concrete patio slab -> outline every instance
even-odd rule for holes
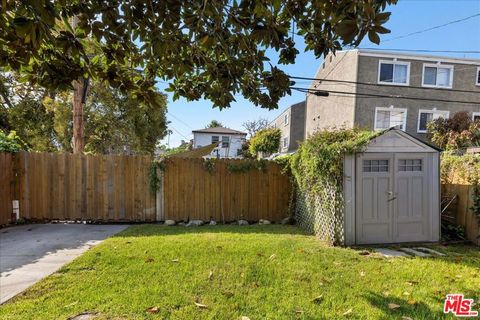
[[[413,249],[417,250],[422,251],[436,255],[440,256],[444,256],[446,255],[442,253],[433,249],[424,247],[416,247]]]
[[[403,252],[395,250],[383,248],[378,248],[374,250],[386,257],[409,257],[409,255]]]
[[[431,255],[411,248],[401,248],[398,250],[401,250],[410,254],[414,256],[423,257],[430,257]]]
[[[0,230],[0,305],[45,277],[53,273],[72,260],[108,237],[127,228],[127,225],[50,224],[34,224],[28,225],[11,227]]]

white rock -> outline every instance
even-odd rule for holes
[[[185,225],[188,227],[194,227],[201,226],[205,223],[204,222],[203,220],[191,220]]]
[[[248,221],[244,220],[238,220],[238,225],[249,225]]]
[[[281,220],[281,224],[284,225],[291,224],[292,219],[290,218],[292,217],[288,217],[286,218],[285,218]]]
[[[209,225],[217,225],[216,221],[212,220],[213,221],[210,221]]]
[[[177,223],[173,220],[165,220],[164,224],[168,226],[173,226]]]
[[[265,224],[263,225],[270,224],[272,223],[268,220],[264,219],[260,219],[259,222],[259,224]]]

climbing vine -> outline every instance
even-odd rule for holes
[[[227,170],[231,173],[245,173],[251,170],[258,170],[264,172],[266,172],[267,166],[267,162],[269,161],[262,159],[258,160],[250,161],[243,161],[239,163],[229,163],[227,166]]]
[[[206,158],[208,159],[204,159],[203,165],[206,170],[211,174],[212,174],[215,168],[216,160],[215,158]]]
[[[443,183],[451,183],[453,179],[459,178],[474,186],[473,191],[473,203],[472,210],[480,223],[480,155],[470,154],[456,154],[453,152],[446,152],[442,155],[441,164],[441,178]]]
[[[341,129],[331,131],[320,131],[314,134],[304,141],[297,152],[289,158],[289,166],[297,188],[296,211],[296,218],[301,226],[314,233],[321,239],[330,243],[337,244],[343,243],[343,210],[344,206],[343,191],[343,161],[345,155],[362,151],[371,140],[382,133],[356,129]]]
[[[155,194],[159,188],[160,180],[158,176],[157,171],[158,170],[164,171],[165,169],[165,158],[162,158],[158,159],[154,159],[150,165],[149,172],[149,181],[150,193]]]

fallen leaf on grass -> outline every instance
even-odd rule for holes
[[[160,310],[160,308],[156,306],[155,307],[151,307],[146,309],[146,312],[154,314],[158,313]]]
[[[408,303],[410,305],[416,305],[418,302],[414,300],[408,300],[407,304]]]
[[[411,286],[418,284],[418,281],[407,281],[407,284]]]
[[[213,278],[213,271],[210,271],[208,276],[208,280],[212,280]]]
[[[179,259],[172,259],[171,262],[179,262]]]
[[[207,305],[196,302],[194,302],[197,307],[202,308],[208,308],[208,306]]]
[[[272,260],[276,258],[276,254],[272,254],[268,259],[268,260]]]
[[[323,299],[323,294],[320,295],[312,299],[312,303],[313,302],[317,304],[321,303]]]
[[[298,314],[302,314],[305,312],[303,310],[299,309],[295,310],[295,313]]]
[[[367,274],[363,271],[361,271],[360,274],[361,277],[363,277]]]
[[[227,291],[221,293],[228,298],[232,297],[235,295],[231,292]]]
[[[390,303],[389,302],[388,307],[390,310],[394,310],[400,308],[400,305],[394,303]]]
[[[145,258],[145,263],[149,263],[154,262],[154,259],[152,258],[147,258],[146,260]]]
[[[413,320],[413,319],[407,316],[402,316],[402,318],[400,319],[405,320]]]
[[[408,296],[412,293],[405,291],[403,294],[403,295]]]
[[[244,320],[250,320],[250,318],[246,316],[241,316],[241,318],[239,319]]]
[[[365,256],[370,254],[370,252],[368,251],[361,251],[357,254],[361,255],[365,255]]]
[[[351,314],[353,311],[353,309],[349,309],[341,315],[345,316]]]

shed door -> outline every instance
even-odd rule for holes
[[[391,153],[367,154],[359,154],[357,158],[356,209],[356,243],[361,244],[407,242],[429,241],[431,232],[429,225],[430,211],[428,199],[431,187],[428,178],[428,163],[426,154]]]

